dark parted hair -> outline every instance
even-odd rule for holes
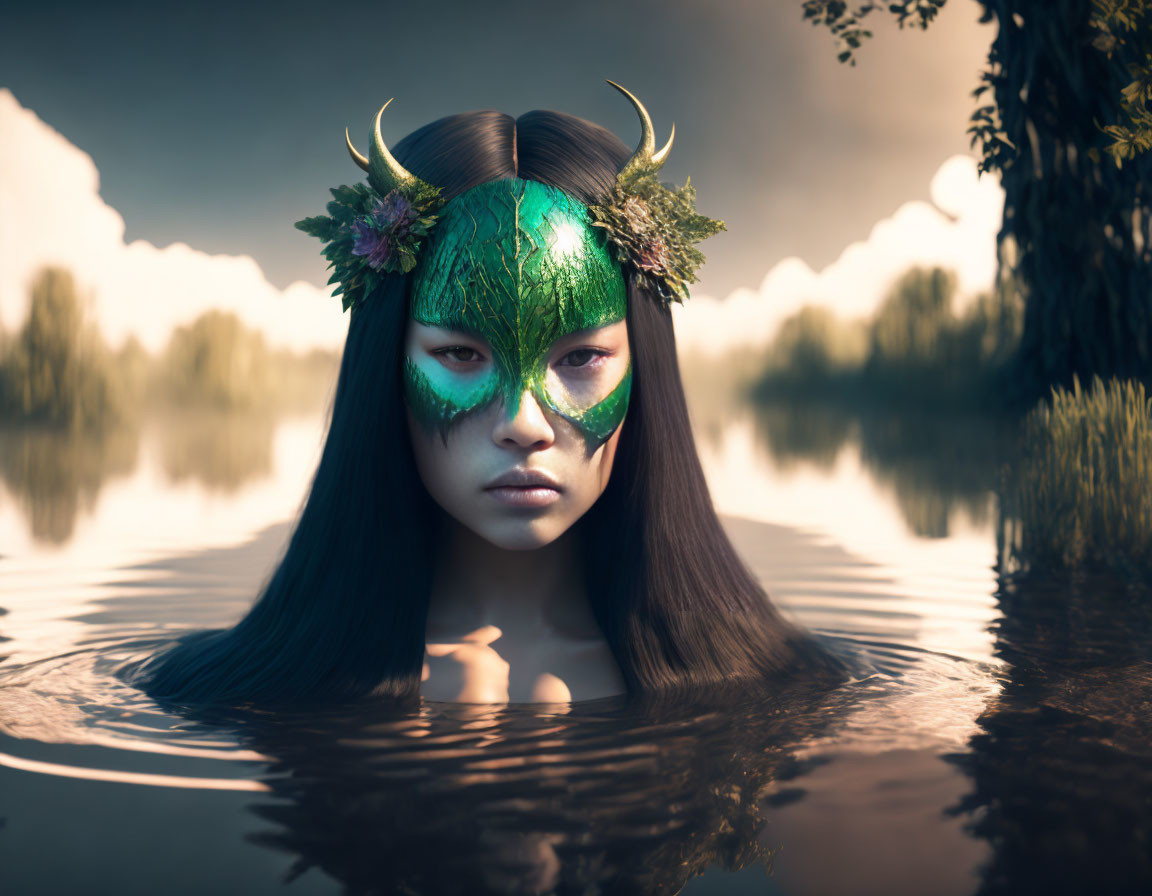
[[[138,667],[134,680],[157,699],[184,704],[315,702],[383,695],[412,698],[418,693],[439,510],[420,482],[408,436],[401,380],[410,276],[392,275],[378,292],[352,312],[323,454],[284,557],[247,615],[231,629],[193,634]],[[782,619],[734,551],[714,512],[694,443],[679,371],[671,313],[629,279],[627,317],[633,369],[632,393],[609,483],[601,498],[577,524],[592,607],[631,694],[728,682],[770,682],[787,676],[831,673],[838,665],[809,637]],[[582,119],[553,111],[533,111],[516,119],[494,110],[447,116],[414,132],[391,148],[395,157],[419,178],[441,187],[448,199],[487,181],[518,177],[555,186],[585,203],[602,202],[632,151],[608,130]]]

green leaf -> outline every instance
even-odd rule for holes
[[[360,208],[364,194],[362,190],[358,190],[356,186],[341,185],[330,190],[333,196],[338,203],[358,209]]]
[[[326,216],[313,216],[296,222],[294,226],[301,231],[325,241],[334,239],[339,230],[339,224]]]

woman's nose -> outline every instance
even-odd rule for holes
[[[542,448],[552,444],[555,434],[539,403],[530,391],[526,390],[519,398],[518,406],[511,416],[505,406],[501,406],[498,420],[493,430],[493,439],[498,445],[514,445],[525,448],[532,447]]]

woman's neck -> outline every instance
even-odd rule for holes
[[[454,520],[447,522],[430,598],[427,629],[429,638],[460,636],[487,626],[497,626],[506,638],[550,634],[571,638],[602,637],[591,612],[579,562],[577,534],[571,530],[550,544],[533,550],[514,551],[497,547]]]
[[[627,689],[614,657],[593,615],[582,576],[577,533],[570,531],[549,545],[531,551],[511,551],[499,548],[452,520],[446,529],[429,603],[421,694],[428,700],[471,703],[521,702],[559,704],[620,694]]]

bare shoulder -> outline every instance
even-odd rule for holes
[[[425,646],[425,657],[422,671],[420,692],[427,700],[478,703],[501,703],[509,701],[509,664],[492,645],[501,635],[500,629],[493,626],[486,626],[456,639],[428,641]]]
[[[510,688],[513,700],[520,702],[573,702],[619,695],[626,692],[626,686],[612,651],[603,639],[555,643],[536,663],[528,663],[519,677],[513,664]]]

